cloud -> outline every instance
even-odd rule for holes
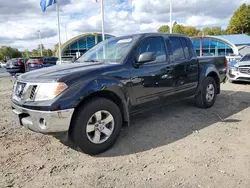
[[[0,26],[1,30],[0,35],[0,45],[11,45],[20,47],[20,49],[29,49],[36,48],[39,43],[37,30],[40,30],[43,44],[47,47],[53,48],[54,44],[58,43],[57,23],[55,5],[49,7],[45,13],[42,13],[39,0],[21,0],[13,2],[12,0],[0,0]],[[105,10],[105,32],[118,36],[135,33],[148,32],[156,32],[160,25],[169,24],[169,0],[104,0]],[[173,4],[173,19],[185,25],[191,25],[199,28],[218,25],[224,27],[226,27],[230,18],[233,13],[243,2],[250,3],[250,0],[233,0],[229,2],[228,0],[180,0],[176,1],[172,0]],[[66,40],[66,30],[68,39],[85,32],[101,32],[101,19],[100,2],[96,3],[96,0],[60,0],[61,39],[64,43]]]
[[[1,37],[0,35],[0,44],[10,44],[14,42],[13,40],[7,37]]]

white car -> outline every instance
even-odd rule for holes
[[[6,63],[1,63],[0,66],[2,68],[6,68]]]
[[[246,81],[250,82],[250,61],[239,61],[230,68],[227,74],[227,76],[230,82],[239,81]]]

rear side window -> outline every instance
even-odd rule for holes
[[[184,52],[185,57],[187,60],[190,56],[189,50],[187,42],[185,38],[180,38],[182,47]]]
[[[170,39],[172,46],[173,50],[173,54],[175,58],[175,60],[179,61],[181,60],[185,60],[185,56],[181,41],[179,37],[170,37]]]

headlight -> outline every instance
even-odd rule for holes
[[[35,97],[35,101],[40,101],[53,99],[54,98],[64,91],[67,87],[68,86],[64,83],[60,82],[55,82],[57,83],[43,83],[38,86],[38,89]]]
[[[237,67],[232,67],[232,69],[231,70],[235,72],[238,72],[239,68]]]

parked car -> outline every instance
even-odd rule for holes
[[[226,57],[228,61],[228,67],[229,69],[242,59],[242,56],[238,55],[229,55],[231,56],[226,56]]]
[[[2,68],[6,68],[6,63],[5,62],[1,62],[0,67]]]
[[[203,108],[211,108],[215,102],[216,97],[220,92],[220,83],[226,80],[227,62],[225,57],[207,57],[197,58],[191,39],[184,35],[150,33],[148,34],[139,34],[114,38],[103,41],[88,51],[75,63],[51,67],[28,73],[19,76],[13,88],[12,101],[12,108],[22,125],[31,130],[46,134],[68,133],[69,139],[85,153],[93,155],[103,152],[112,147],[116,141],[123,125],[130,125],[130,114],[135,114],[160,103],[174,101],[194,95],[197,105]]]
[[[250,80],[250,54],[247,54],[243,57],[236,63],[230,68],[227,75],[229,82],[240,81],[245,81],[249,82]]]
[[[31,57],[26,63],[26,70],[27,72],[38,69],[52,66],[56,65],[56,63],[58,59],[57,57]]]
[[[6,71],[13,76],[17,74],[18,73],[25,73],[25,62],[28,60],[24,58],[15,58],[17,59],[12,59],[7,61],[6,66]]]
[[[60,61],[58,58],[56,65],[57,64],[58,66],[60,64],[64,64],[73,63],[76,59],[76,57],[74,56],[63,56],[61,62]]]

